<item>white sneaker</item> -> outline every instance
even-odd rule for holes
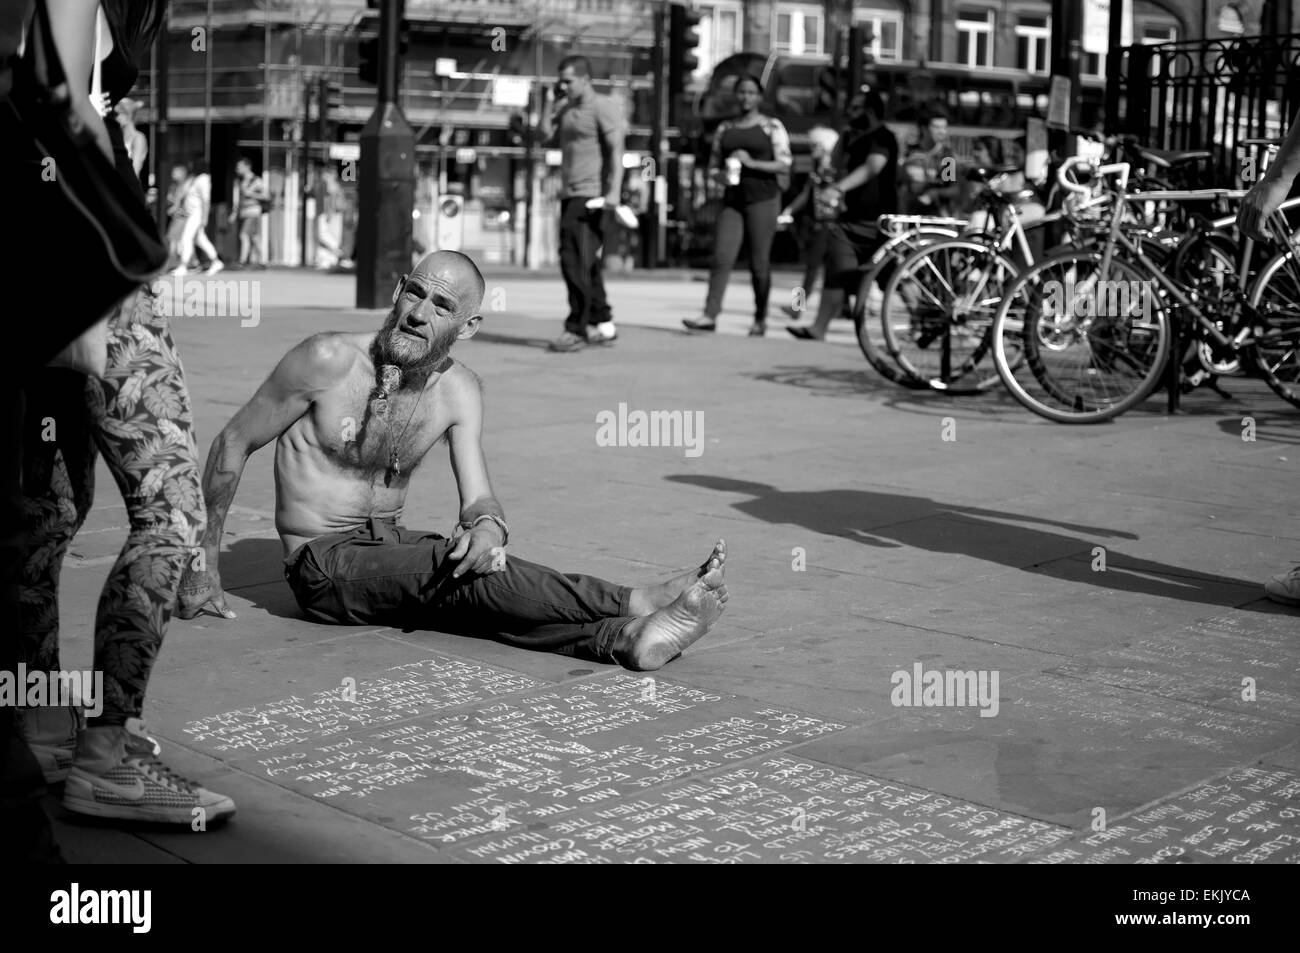
[[[224,263],[219,259],[215,259],[209,266],[205,274],[209,276],[216,274],[224,269]]]
[[[1300,564],[1288,572],[1274,575],[1266,582],[1264,588],[1268,598],[1279,603],[1289,605],[1300,605]]]
[[[177,775],[158,758],[161,749],[146,733],[142,720],[131,718],[122,726],[90,726],[83,732],[64,792],[63,805],[70,812],[120,819],[190,825],[197,816],[206,824],[235,813],[235,803],[229,798],[207,790]]]
[[[17,709],[21,733],[40,766],[47,784],[54,784],[66,780],[73,765],[79,733],[85,726],[85,718],[78,706],[44,706]]]
[[[606,344],[611,343],[617,339],[617,331],[613,321],[608,321],[597,324],[588,330],[588,339],[590,343],[597,344]]]
[[[172,276],[184,276],[188,274],[188,269],[182,265],[171,270],[168,274]]]

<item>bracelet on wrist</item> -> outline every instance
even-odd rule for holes
[[[504,546],[508,544],[509,532],[508,526],[503,519],[493,514],[483,514],[470,521],[462,521],[457,524],[457,528],[465,532],[471,531],[479,523],[485,520],[491,521],[497,524],[500,528],[503,535],[503,539],[501,545]]]

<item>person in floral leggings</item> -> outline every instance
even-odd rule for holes
[[[29,528],[28,553],[22,578],[22,643],[28,671],[59,671],[58,585],[62,560],[93,503],[96,454],[101,452],[125,502],[130,532],[101,595],[95,622],[95,670],[103,676],[102,709],[82,727],[80,711],[56,707],[24,709],[23,730],[50,783],[65,779],[64,806],[73,811],[101,816],[190,824],[200,807],[208,822],[234,812],[233,802],[178,777],[157,758],[158,749],[140,722],[146,689],[172,611],[184,564],[193,557],[206,522],[189,395],[182,366],[165,317],[155,315],[153,291],[143,286],[120,305],[110,319],[107,370],[103,381],[67,369],[49,368],[33,375],[24,428],[24,491]]]

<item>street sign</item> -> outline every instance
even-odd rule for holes
[[[360,157],[360,143],[350,142],[348,143],[330,143],[328,149],[328,155],[331,160],[348,161],[359,161]]]
[[[547,165],[557,167],[562,164],[562,151],[557,149],[546,150],[545,159]]]
[[[437,58],[435,61],[435,75],[440,76],[449,76],[453,74],[457,71],[457,61],[453,58]]]
[[[517,77],[507,77],[497,76],[492,83],[492,105],[511,107],[525,107],[529,104],[530,94],[530,84],[529,80]]]
[[[456,148],[455,158],[456,164],[462,164],[466,165],[475,163],[477,158],[476,150],[472,148]]]
[[[1084,16],[1082,46],[1085,52],[1097,54],[1107,53],[1110,49],[1109,30],[1110,13],[1112,0],[1084,0]],[[1123,0],[1122,22],[1120,46],[1132,45],[1132,15],[1131,0]]]
[[[1049,104],[1046,122],[1049,127],[1062,128],[1069,128],[1071,88],[1070,78],[1063,76],[1052,76],[1050,81]]]

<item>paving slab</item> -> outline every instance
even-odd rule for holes
[[[240,812],[230,824],[201,833],[128,830],[58,821],[71,856],[167,862],[1050,862],[1296,862],[1300,669],[1297,610],[1262,601],[1261,581],[1300,557],[1295,414],[1268,393],[1234,381],[1237,401],[1195,392],[1179,417],[1165,415],[1162,395],[1108,426],[1066,428],[1032,416],[999,390],[973,398],[902,390],[874,375],[841,323],[828,344],[744,337],[748,289],[734,287],[718,336],[684,336],[675,325],[703,300],[703,283],[621,279],[610,288],[621,329],[618,345],[565,356],[546,352],[566,303],[558,280],[488,277],[510,302],[456,353],[486,381],[486,454],[518,557],[627,584],[645,584],[698,565],[717,536],[727,538],[730,604],[718,627],[662,671],[649,675],[431,630],[316,625],[302,618],[282,577],[282,551],[274,530],[273,447],[251,457],[226,525],[220,569],[238,620],[172,620],[145,710],[174,767],[236,798]],[[290,346],[322,329],[370,330],[384,313],[350,308],[350,278],[264,272],[261,323],[177,320],[174,332],[189,374],[201,454]],[[95,506],[65,565],[61,598],[65,668],[90,665],[95,601],[128,531],[125,510],[101,462]],[[702,449],[598,445],[597,414],[619,408],[703,413]],[[895,672],[998,672],[996,716],[969,705],[895,705]],[[449,533],[460,505],[443,453],[414,476],[403,525]],[[1242,416],[1255,418],[1256,440],[1242,441]]]

